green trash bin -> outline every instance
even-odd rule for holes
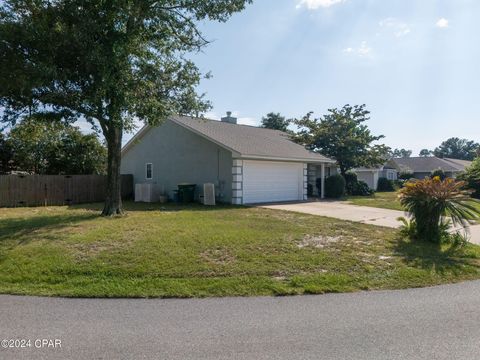
[[[196,184],[189,184],[185,183],[183,184],[178,184],[178,194],[179,202],[186,203],[190,203],[194,202],[194,196],[195,192]]]

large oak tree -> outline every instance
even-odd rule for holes
[[[203,75],[187,55],[192,52],[201,50],[207,43],[197,25],[204,20],[225,21],[234,13],[242,10],[250,0],[7,0],[0,3],[0,105],[3,109],[3,121],[14,123],[26,117],[30,119],[49,117],[69,122],[85,119],[102,131],[108,145],[107,189],[103,215],[121,214],[120,177],[121,147],[123,132],[132,130],[135,118],[155,126],[172,114],[197,114],[209,109],[209,103],[195,91]]]

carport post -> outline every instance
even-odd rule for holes
[[[321,165],[321,199],[324,199],[325,197],[325,189],[324,191],[325,183],[325,165],[323,162]]]

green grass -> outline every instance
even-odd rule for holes
[[[197,205],[189,207],[165,206],[127,203],[127,216],[120,218],[103,218],[98,215],[99,205],[66,207],[0,209],[0,293],[76,297],[186,297],[276,295],[354,291],[369,289],[391,289],[425,286],[480,278],[480,247],[469,245],[461,249],[440,248],[427,244],[415,244],[399,239],[395,230],[315,216],[257,208],[222,206],[208,208]]]
[[[398,196],[398,192],[378,192],[370,196],[349,196],[344,199],[352,204],[360,206],[366,206],[380,208],[395,210],[403,211],[404,210],[399,200]],[[471,204],[475,207],[480,210],[480,202],[476,201],[472,201]],[[480,223],[480,220],[473,218],[471,219],[477,221],[475,222]]]
[[[398,199],[398,192],[377,192],[370,196],[349,196],[345,198],[345,200],[355,205],[363,206],[367,206],[395,210],[404,211]]]

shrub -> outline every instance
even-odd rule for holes
[[[345,193],[349,195],[354,195],[355,189],[357,185],[358,181],[358,178],[356,173],[351,172],[347,172],[344,177],[345,181]]]
[[[351,184],[357,183],[358,182],[358,178],[356,173],[352,172],[347,172],[344,177],[346,184],[347,187]]]
[[[414,239],[416,236],[417,229],[415,220],[408,220],[408,219],[404,217],[400,217],[396,219],[401,222],[402,222],[402,226],[400,228],[400,234],[404,237]]]
[[[473,190],[472,196],[480,200],[480,158],[476,158],[473,162],[471,166],[466,169],[465,173],[461,174],[458,178],[466,182],[466,188]]]
[[[356,196],[367,196],[372,194],[373,192],[365,182],[361,181],[358,180],[357,174],[356,174],[352,172],[347,172],[349,173],[346,173],[344,178],[346,183],[345,190],[346,194]]]
[[[313,185],[309,183],[307,185],[307,195],[308,197],[312,197],[313,195]]]
[[[325,179],[325,196],[328,198],[339,198],[343,196],[345,192],[346,182],[342,175],[336,174],[338,175],[333,175]]]
[[[414,174],[410,172],[402,172],[398,174],[398,179],[405,180],[409,180],[413,178],[414,178]]]
[[[390,192],[395,191],[394,185],[393,181],[388,179],[384,177],[378,178],[377,191],[382,192]]]
[[[318,195],[320,196],[322,188],[321,182],[321,178],[317,178],[316,181],[316,186]]]
[[[400,201],[411,217],[414,224],[415,239],[439,243],[447,232],[450,225],[450,220],[447,219],[447,215],[454,226],[460,225],[463,227],[468,227],[468,219],[478,218],[480,214],[480,210],[474,206],[473,202],[470,197],[470,192],[463,189],[465,182],[459,181],[449,178],[442,180],[438,177],[421,180],[407,182],[404,188],[400,190]]]
[[[346,187],[347,191],[347,194],[355,196],[368,196],[373,194],[374,192],[368,185],[366,182],[362,181],[357,181],[357,182],[349,184],[347,183]]]
[[[395,189],[396,190],[403,188],[405,183],[407,182],[404,180],[393,180],[393,186]]]
[[[447,177],[443,170],[441,169],[437,169],[432,172],[430,177],[432,178],[439,177],[442,181],[446,179]]]

